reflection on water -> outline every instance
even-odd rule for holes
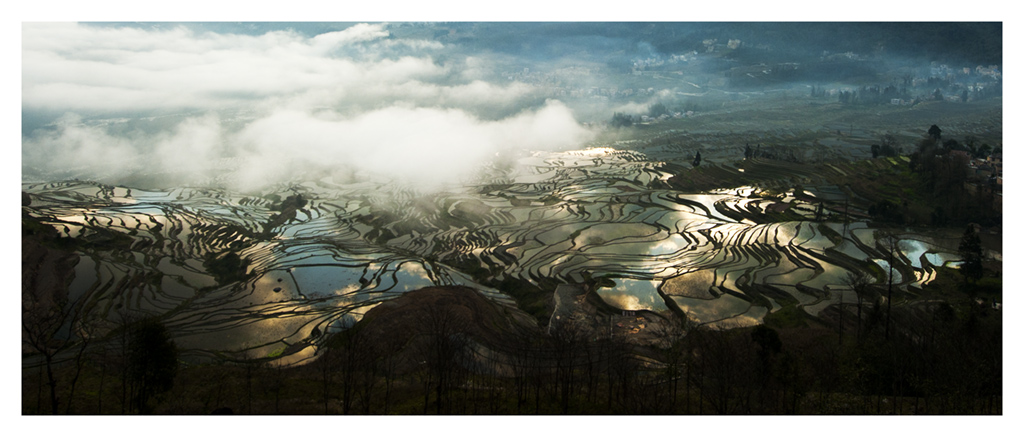
[[[331,295],[344,294],[340,292],[354,286],[358,289],[363,270],[336,266],[324,265],[314,265],[312,266],[300,266],[292,268],[290,272],[301,293],[305,296],[312,298],[320,298]]]
[[[921,262],[921,258],[929,249],[923,242],[915,240],[900,240],[898,243],[899,249],[905,258],[909,260],[912,266],[918,269],[922,268]]]
[[[881,266],[883,272],[888,275],[890,271],[890,264],[888,260],[884,259],[873,259],[872,261],[876,263],[880,268]],[[895,284],[899,284],[903,282],[902,275],[899,270],[894,267],[891,271],[892,281]],[[889,279],[886,279],[887,282]]]
[[[75,266],[75,273],[74,278],[68,289],[68,302],[77,302],[96,282],[96,264],[90,256],[82,255]]]
[[[671,296],[678,296],[701,299],[714,299],[715,295],[710,292],[711,287],[715,285],[715,274],[713,270],[707,269],[704,269],[693,272],[689,272],[683,275],[674,277],[664,281],[661,290],[664,294]]]
[[[617,284],[611,288],[598,288],[597,293],[604,301],[617,308],[624,310],[647,310],[662,313],[668,313],[668,308],[657,291],[661,281],[641,280],[618,278],[613,281]]]
[[[956,266],[961,263],[959,255],[947,253],[941,253],[929,252],[924,255],[925,258],[930,265],[938,267],[951,266]]]
[[[393,280],[395,284],[393,291],[410,291],[430,286],[435,285],[433,278],[433,271],[424,264],[420,262],[406,262],[402,264],[402,267],[393,274]]]
[[[588,278],[614,277],[615,286],[596,290],[605,303],[624,310],[648,310],[667,315],[678,309],[693,321],[718,326],[758,324],[770,309],[750,302],[769,302],[776,311],[787,295],[811,312],[833,303],[823,290],[826,285],[841,284],[856,261],[872,260],[888,273],[888,265],[867,222],[823,223],[802,220],[763,224],[765,210],[782,207],[811,218],[815,208],[789,193],[781,200],[760,198],[758,187],[727,188],[706,194],[681,193],[651,182],[667,178],[660,164],[639,153],[605,147],[557,153],[537,152],[480,184],[429,195],[385,182],[340,183],[328,177],[260,194],[241,194],[218,189],[180,188],[164,191],[112,188],[81,182],[22,185],[33,201],[24,210],[66,237],[97,238],[97,228],[118,235],[123,246],[81,255],[71,292],[95,300],[97,309],[121,307],[168,315],[167,324],[184,349],[198,356],[241,350],[299,360],[317,340],[312,333],[349,327],[370,307],[411,290],[434,285],[470,285],[501,304],[513,305],[510,297],[476,283],[482,279],[517,280],[537,285],[549,279],[557,283],[582,283]],[[899,235],[901,254],[892,279],[901,286],[918,287],[934,278],[934,266],[955,265],[955,243],[931,236]],[[244,282],[219,284],[208,262],[234,253],[246,267]],[[298,193],[308,201],[292,218],[271,223],[281,199]],[[835,187],[817,187],[815,197],[839,201],[843,193]],[[775,298],[759,299],[767,287]]]
[[[712,329],[730,329],[754,326],[761,324],[765,315],[768,313],[768,309],[760,306],[751,306],[746,312],[729,318],[708,323],[706,326]]]
[[[699,324],[703,324],[731,319],[744,313],[751,309],[751,304],[744,300],[729,294],[722,294],[719,298],[711,300],[699,299],[680,296],[670,296],[673,301],[686,315],[688,320]],[[761,313],[762,318],[765,313]]]

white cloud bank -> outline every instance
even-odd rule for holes
[[[366,44],[388,36],[382,25],[357,25],[341,31],[322,34],[309,38],[290,31],[271,32],[257,36],[193,32],[183,27],[166,30],[95,27],[71,23],[44,24],[26,23],[23,28],[23,108],[30,109],[89,111],[140,111],[174,109],[217,109],[247,104],[252,106],[270,98],[273,104],[307,93],[321,92],[338,100],[316,102],[321,105],[350,103],[340,99],[348,90],[359,90],[384,83],[399,84],[411,81],[428,81],[444,73],[444,68],[434,63],[430,56],[395,56],[398,51]]]
[[[283,110],[249,124],[231,140],[233,146],[247,151],[248,161],[242,176],[246,186],[266,177],[277,178],[288,177],[281,172],[291,171],[296,167],[288,166],[282,169],[279,163],[284,159],[306,166],[350,167],[357,171],[389,176],[429,189],[471,178],[479,167],[498,152],[513,149],[555,149],[577,144],[588,137],[589,132],[578,125],[569,110],[559,102],[551,101],[540,109],[497,121],[483,121],[462,110],[406,107],[390,107],[345,118],[335,113],[317,114]]]
[[[590,136],[565,105],[553,100],[536,107],[539,93],[532,86],[520,83],[493,84],[480,79],[478,60],[448,56],[439,64],[432,55],[445,47],[434,41],[393,39],[383,24],[361,24],[309,38],[293,31],[277,31],[254,36],[193,31],[183,27],[164,30],[92,26],[70,23],[24,23],[23,30],[22,108],[24,112],[67,113],[48,130],[23,133],[23,167],[51,173],[100,178],[143,169],[153,172],[208,173],[229,158],[238,163],[237,177],[247,189],[293,177],[303,168],[341,166],[421,185],[451,183],[469,176],[495,152],[511,148],[554,149],[575,146]],[[125,131],[88,123],[91,118],[132,118],[178,112],[196,114],[157,132]],[[241,124],[223,111],[248,114]],[[494,118],[479,115],[488,111],[511,115]],[[459,74],[469,68],[472,75]]]

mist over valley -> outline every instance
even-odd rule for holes
[[[250,414],[360,413],[365,414],[802,414],[1001,414],[1002,24],[997,22],[741,23],[680,22],[166,23],[24,23],[22,30],[22,267],[23,413],[204,414],[221,407]],[[274,370],[276,401],[252,391],[252,373]],[[205,372],[220,372],[232,395],[209,401],[215,383],[195,383]],[[153,368],[148,356],[173,356],[175,365]],[[312,384],[316,395],[282,392]],[[71,388],[58,390],[54,370]]]

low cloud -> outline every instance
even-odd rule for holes
[[[345,171],[393,181],[423,190],[433,190],[468,181],[497,153],[525,149],[557,150],[575,146],[592,137],[590,132],[579,125],[568,108],[558,101],[549,101],[543,107],[498,120],[482,120],[463,110],[394,106],[349,116],[332,111],[313,112],[283,109],[233,128],[214,115],[187,118],[168,130],[150,134],[138,132],[125,135],[114,134],[109,126],[86,126],[76,115],[67,115],[54,129],[26,140],[23,145],[23,159],[26,169],[66,177],[95,178],[110,181],[136,174],[175,174],[180,183],[217,177],[225,178],[227,184],[239,190],[253,190],[299,178],[308,173]]]
[[[22,147],[23,170],[55,175],[59,177],[75,177],[88,175],[98,177],[109,176],[109,170],[118,168],[125,169],[133,167],[138,157],[138,151],[132,138],[109,135],[106,129],[98,126],[87,126],[82,123],[80,115],[66,114],[55,122],[56,129],[39,133],[34,137],[24,140]]]
[[[342,30],[309,37],[293,31],[273,31],[259,35],[221,34],[180,27],[160,29],[94,26],[71,23],[27,23],[23,25],[22,114],[66,113],[43,129],[23,133],[23,172],[48,176],[85,177],[115,182],[119,176],[141,172],[178,174],[181,178],[230,174],[234,184],[249,189],[287,180],[310,168],[329,167],[426,186],[453,183],[468,178],[496,152],[512,148],[545,149],[573,147],[591,137],[562,102],[545,100],[534,86],[514,81],[498,84],[487,81],[487,66],[474,58],[438,54],[446,47],[438,41],[394,38],[384,24],[358,24]],[[150,122],[144,129],[132,125],[176,113],[175,121]],[[108,120],[132,120],[119,125]]]
[[[428,55],[409,56],[388,48],[395,44],[373,44],[389,34],[379,25],[357,25],[341,31],[322,34],[309,38],[294,32],[271,32],[258,36],[199,33],[183,28],[150,31],[128,28],[106,28],[72,24],[24,24],[22,108],[33,110],[68,110],[80,113],[200,109],[220,109],[259,104],[267,100],[276,102],[318,91],[344,98],[346,91],[363,89],[376,84],[398,84],[413,81],[429,81],[444,74],[445,70]],[[358,104],[340,99],[330,103],[337,105]]]
[[[650,109],[651,103],[627,102],[627,103],[616,106],[613,109],[614,112],[618,112],[628,114],[646,114]]]

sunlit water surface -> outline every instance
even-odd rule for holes
[[[888,254],[866,223],[758,222],[759,215],[778,201],[802,208],[791,193],[779,200],[758,198],[753,187],[723,189],[710,193],[684,193],[650,186],[670,176],[640,153],[602,148],[558,153],[538,153],[522,158],[519,166],[494,177],[493,181],[439,194],[425,194],[382,183],[337,184],[331,177],[290,186],[278,195],[300,194],[309,202],[289,220],[269,230],[264,227],[276,213],[269,197],[207,188],[175,188],[163,192],[77,182],[22,184],[33,203],[24,209],[70,238],[93,238],[100,227],[128,236],[133,257],[120,250],[84,250],[76,267],[70,297],[91,299],[92,317],[114,321],[118,312],[133,311],[162,315],[180,348],[194,358],[236,354],[278,357],[285,364],[308,358],[319,335],[351,326],[375,305],[409,291],[433,285],[461,284],[476,287],[500,305],[515,305],[511,298],[472,279],[477,274],[537,283],[543,277],[570,284],[605,276],[615,284],[596,291],[607,304],[623,310],[644,310],[723,328],[759,324],[765,315],[789,301],[813,314],[850,297],[822,290],[845,284],[851,259],[872,262],[889,275]],[[892,277],[897,287],[918,287],[934,278],[934,266],[955,265],[955,240],[900,234]],[[219,285],[204,261],[235,252],[248,264],[245,283]],[[826,187],[817,196],[838,201],[840,190]],[[771,297],[762,294],[756,285],[776,291]]]

